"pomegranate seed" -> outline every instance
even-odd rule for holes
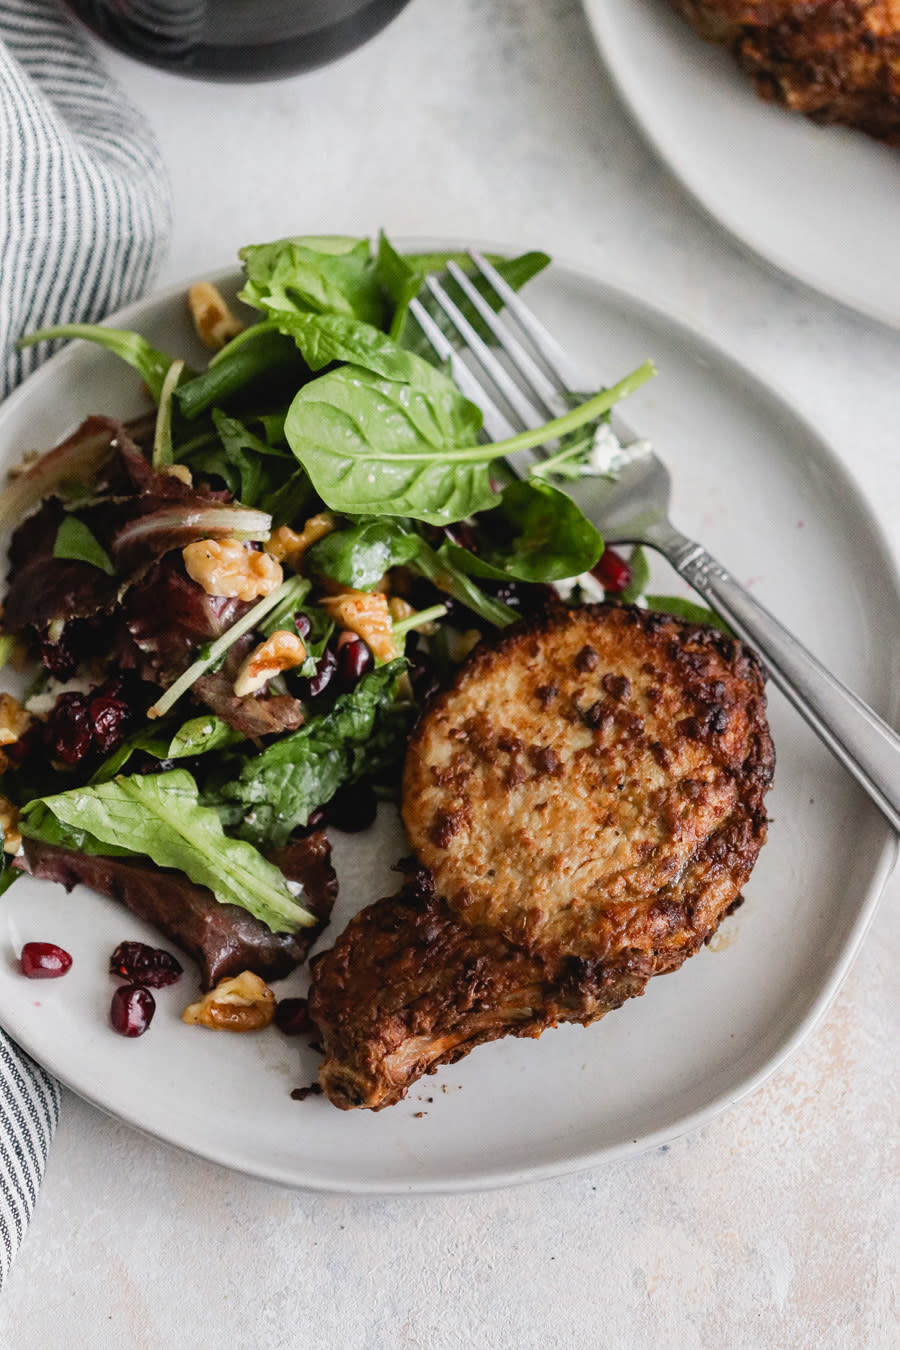
[[[175,983],[181,976],[183,969],[175,957],[163,949],[158,949],[139,942],[127,941],[119,944],[110,958],[110,973],[120,976],[133,983],[153,988],[160,988]]]
[[[368,646],[361,638],[355,637],[339,645],[337,660],[337,676],[339,685],[342,691],[349,691],[374,665],[374,658]]]
[[[307,1034],[316,1030],[313,1023],[309,1016],[307,998],[294,997],[280,1000],[276,1006],[274,1021],[283,1033],[287,1035],[296,1035]]]
[[[598,562],[592,570],[592,574],[608,593],[619,594],[625,590],[631,582],[632,576],[629,564],[614,550],[607,547]]]
[[[112,1027],[117,1033],[133,1039],[143,1034],[149,1027],[155,1011],[155,1001],[150,991],[139,985],[126,985],[118,988],[113,995],[110,1010],[110,1019]]]
[[[41,942],[28,942],[23,947],[20,960],[22,972],[29,979],[51,979],[58,978],[66,974],[72,965],[72,956],[56,944]]]

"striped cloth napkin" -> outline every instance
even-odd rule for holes
[[[168,189],[159,154],[147,127],[107,77],[86,40],[63,16],[54,0],[4,0],[0,8],[0,396],[5,396],[47,353],[30,348],[17,353],[14,342],[22,333],[53,323],[95,320],[139,295],[162,258],[169,231]],[[32,1214],[60,1107],[60,1087],[0,1029],[0,1288],[4,1281]]]

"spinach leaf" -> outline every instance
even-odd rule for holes
[[[645,550],[638,544],[632,550],[629,560],[629,565],[631,572],[631,580],[618,598],[625,603],[634,603],[643,595],[649,581],[650,570]]]
[[[502,492],[500,504],[480,519],[484,529],[479,537],[479,551],[476,555],[448,540],[446,552],[461,569],[471,575],[499,579],[513,578],[533,582],[552,582],[574,577],[594,566],[603,550],[602,537],[569,496],[548,484],[526,480],[510,483]]]
[[[290,406],[285,426],[288,442],[326,504],[345,513],[409,516],[440,525],[454,521],[494,504],[488,469],[493,454],[477,446],[475,456],[449,458],[450,448],[475,442],[481,427],[481,414],[446,376],[417,360],[416,383],[395,381],[348,364],[304,386]]]
[[[443,272],[451,259],[467,273],[472,275],[476,285],[495,310],[502,308],[502,301],[477,272],[467,254],[461,251],[399,254],[382,231],[379,237],[377,260],[378,273],[382,286],[395,306],[389,333],[404,346],[434,363],[438,359],[416,323],[407,321],[409,302],[421,292],[426,274]],[[486,256],[512,287],[517,290],[550,263],[549,255],[531,251],[511,260],[491,253]],[[493,342],[492,336],[475,309],[456,283],[448,276],[444,287],[485,341]],[[461,341],[454,328],[428,297],[420,297],[435,320],[456,347]]]
[[[138,371],[150,391],[155,403],[160,401],[164,381],[174,358],[154,348],[139,333],[100,325],[75,323],[44,329],[21,338],[17,345],[21,348],[33,345],[44,340],[67,338],[79,338],[93,342],[108,349]]]
[[[313,545],[307,555],[308,566],[342,585],[367,591],[379,582],[389,568],[404,565],[430,581],[492,626],[503,627],[515,620],[518,614],[508,606],[487,596],[469,577],[453,552],[455,547],[448,540],[435,551],[418,532],[390,518],[367,518],[348,529],[334,532]]]
[[[115,568],[109,556],[87,525],[73,515],[66,515],[59,525],[53,549],[53,558],[75,560],[90,564],[110,576],[115,575]]]
[[[62,825],[84,831],[105,847],[149,856],[158,866],[177,868],[196,883],[210,888],[219,902],[239,905],[274,931],[291,931],[314,923],[316,919],[294,900],[279,870],[247,842],[225,836],[217,812],[199,804],[197,786],[190,774],[181,769],[162,774],[120,777],[102,785],[75,789],[38,800]]]
[[[418,369],[421,358],[409,352],[373,325],[343,314],[316,314],[284,312],[277,315],[274,320],[279,330],[294,339],[310,369],[316,371],[336,361],[354,364],[393,380],[420,381],[426,377]],[[430,371],[433,366],[424,363]]]
[[[174,735],[162,757],[168,759],[191,757],[231,747],[244,741],[245,736],[216,715],[208,713],[191,719],[184,723]]]
[[[734,637],[733,631],[722,618],[706,607],[681,597],[660,595],[647,595],[645,598],[649,609],[666,613],[690,623],[695,623],[713,626],[729,636]]]
[[[99,767],[90,779],[90,787],[108,782],[118,775],[136,751],[142,751],[162,760],[196,756],[216,750],[225,749],[243,741],[245,737],[211,712],[188,720],[172,733],[171,728],[160,727],[152,732],[145,727],[122,742]]]
[[[293,829],[306,824],[312,812],[329,801],[339,787],[396,763],[404,751],[410,712],[394,705],[394,684],[406,662],[397,659],[368,673],[351,691],[338,697],[331,710],[311,719],[302,728],[279,739],[252,759],[246,761],[238,778],[219,788],[224,802],[241,802],[247,810],[238,832],[246,839],[277,847],[284,843]]]
[[[221,452],[206,451],[195,457],[193,463],[207,472],[217,472],[225,481],[233,495],[246,505],[258,506],[265,492],[275,490],[271,472],[282,467],[277,463],[273,466],[270,460],[283,461],[288,459],[287,452],[273,447],[256,435],[238,418],[229,416],[219,409],[213,409],[212,418],[221,446]]]
[[[597,419],[655,372],[649,361],[617,383],[543,426],[492,444],[474,444],[481,424],[481,414],[445,375],[413,357],[412,380],[395,382],[351,364],[330,372],[302,388],[289,408],[285,425],[287,440],[327,506],[347,514],[377,514],[407,517],[444,526],[498,504],[490,482],[489,466],[494,460],[569,433]]]
[[[294,524],[309,513],[315,494],[307,473],[301,467],[295,467],[293,471],[286,477],[281,485],[270,490],[259,503],[261,509],[271,516],[273,529],[283,524]]]
[[[404,529],[392,518],[376,517],[364,519],[351,528],[332,532],[315,543],[306,554],[306,567],[345,586],[367,592],[380,582],[389,568],[412,562],[420,552],[424,542],[419,536]]]
[[[368,238],[310,237],[289,238],[262,245],[249,246],[238,251],[248,279],[239,297],[247,303],[271,315],[287,312],[342,313],[380,327],[383,317],[383,301]]]

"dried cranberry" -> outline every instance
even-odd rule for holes
[[[44,942],[28,942],[23,947],[20,960],[22,973],[30,979],[51,979],[58,978],[66,974],[72,965],[72,956],[56,944]]]
[[[149,1027],[155,1011],[155,1000],[149,990],[139,985],[132,984],[119,987],[113,995],[110,1010],[110,1019],[113,1029],[119,1034],[131,1038],[141,1036]]]
[[[310,831],[314,830],[321,826],[325,818],[325,813],[321,808],[317,808],[310,813],[307,822],[306,829]]]
[[[46,670],[55,678],[62,681],[68,679],[74,674],[78,661],[78,656],[74,643],[70,625],[65,625],[58,641],[53,642],[45,635],[39,638],[40,659]]]
[[[111,974],[118,975],[133,983],[155,988],[165,987],[176,982],[184,970],[176,958],[164,949],[154,948],[146,944],[134,941],[126,941],[119,944],[111,956],[109,969]]]
[[[337,655],[337,678],[340,689],[345,692],[353,688],[358,682],[374,665],[374,658],[367,644],[360,637],[354,637],[341,645]]]
[[[338,790],[325,808],[327,821],[336,828],[349,833],[361,832],[371,826],[377,816],[377,800],[371,786],[366,783],[346,785]]]
[[[298,1035],[312,1033],[315,1028],[308,1011],[308,1002],[306,998],[295,997],[282,999],[277,1003],[274,1018],[276,1024],[285,1035]]]
[[[59,695],[47,724],[51,756],[68,765],[78,765],[91,750],[93,739],[87,701],[81,693],[67,692]]]
[[[592,570],[592,574],[608,593],[619,594],[627,588],[631,581],[632,575],[630,565],[612,548],[606,547],[598,562]]]
[[[122,742],[130,715],[129,705],[122,699],[101,696],[92,698],[88,707],[88,714],[92,727],[93,739],[98,749],[104,754],[108,754]]]

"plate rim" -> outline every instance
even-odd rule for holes
[[[598,54],[630,121],[659,161],[671,174],[702,214],[750,257],[764,264],[778,276],[800,286],[810,294],[833,301],[848,311],[874,321],[893,331],[900,329],[900,307],[882,308],[876,301],[858,297],[839,284],[817,276],[779,251],[740,228],[740,219],[719,210],[685,167],[681,156],[673,154],[654,123],[644,115],[613,52],[615,45],[609,34],[612,23],[605,0],[581,0]],[[748,81],[748,94],[756,97]]]
[[[704,1104],[667,1125],[622,1142],[523,1167],[497,1168],[471,1176],[436,1179],[412,1177],[405,1182],[381,1179],[320,1182],[308,1174],[289,1177],[275,1165],[237,1155],[226,1146],[196,1147],[182,1143],[173,1133],[146,1126],[132,1111],[113,1107],[82,1086],[73,1086],[64,1067],[49,1066],[29,1049],[27,1036],[10,1035],[69,1090],[108,1116],[169,1147],[255,1179],[301,1191],[339,1195],[383,1195],[462,1194],[505,1188],[572,1174],[634,1157],[693,1132],[752,1094],[773,1076],[818,1026],[838,994],[871,925],[900,849],[900,841],[884,820],[881,845],[847,939],[805,1012],[755,1071],[735,1085],[725,1087]],[[815,446],[821,462],[851,494],[880,550],[889,574],[885,578],[900,613],[900,558],[869,501],[836,449],[777,381],[761,374],[683,316],[669,301],[651,300],[609,278],[602,268],[555,253],[547,272],[566,273],[572,280],[586,281],[624,307],[668,328],[678,339],[711,356],[752,389],[755,396],[790,419]],[[109,326],[129,326],[146,308],[182,302],[190,283],[204,279],[229,287],[242,274],[233,263],[152,292],[113,312],[102,321]],[[71,343],[51,356],[0,404],[0,443],[9,417],[51,380],[65,362],[77,359],[78,346]],[[432,237],[399,237],[400,246],[413,249],[472,247],[474,242]],[[504,253],[515,252],[515,246],[480,239],[474,246]],[[887,716],[892,718],[900,705],[900,689],[892,688]]]

